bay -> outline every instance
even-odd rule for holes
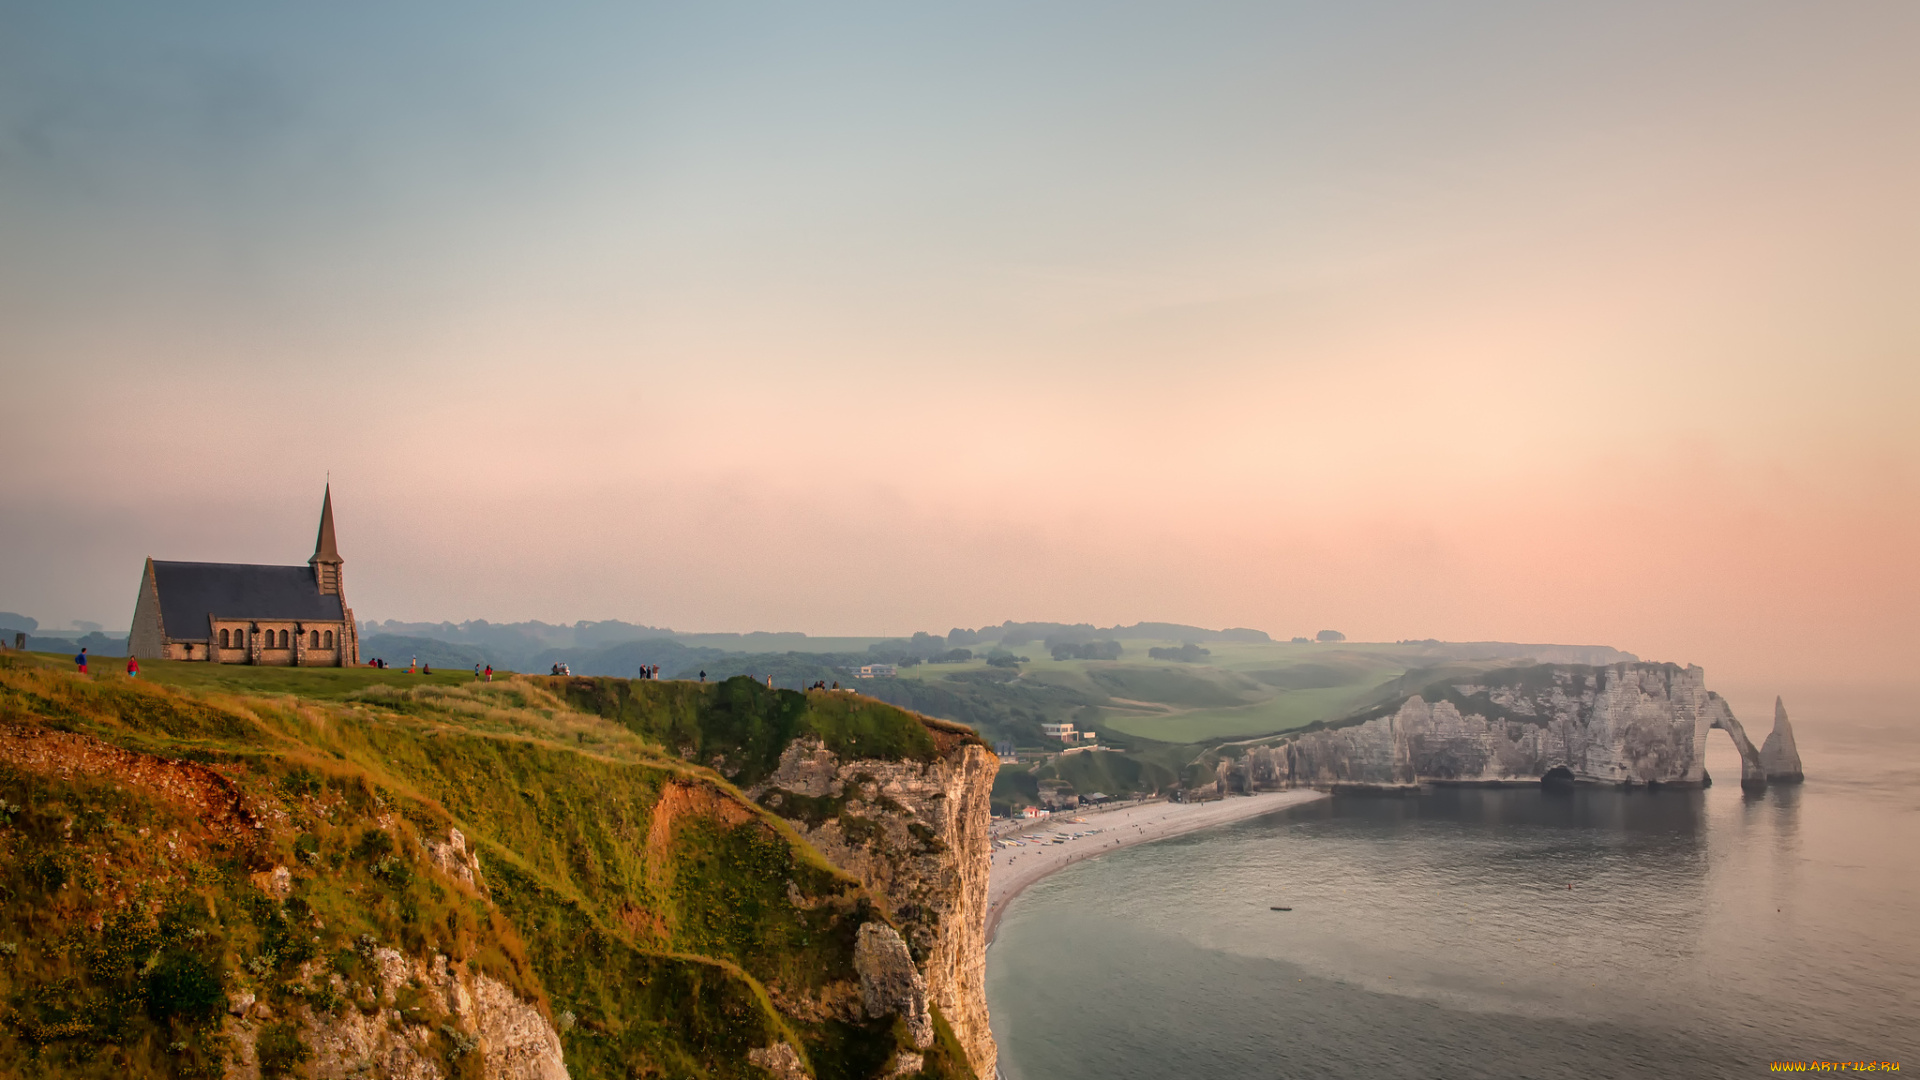
[[[988,997],[1004,1073],[1015,1080],[1191,1076],[1624,1077],[1678,1069],[1695,1076],[1756,1076],[1777,1060],[1890,1060],[1920,1068],[1920,873],[1920,727],[1903,695],[1819,693],[1795,723],[1810,780],[1752,796],[1739,791],[1737,762],[1718,732],[1709,743],[1709,768],[1722,782],[1705,791],[1435,789],[1416,799],[1336,798],[1214,831],[1114,852],[1038,882],[1013,904],[988,955]]]

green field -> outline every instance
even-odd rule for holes
[[[1128,640],[1119,661],[1052,660],[1039,643],[1009,651],[1029,658],[1006,690],[1057,688],[1076,694],[1098,712],[1080,714],[1079,726],[1158,743],[1188,744],[1273,734],[1340,717],[1392,692],[1403,674],[1445,661],[1422,645],[1368,644],[1214,643],[1203,663],[1151,660],[1150,647],[1176,647],[1182,643]],[[899,678],[938,683],[953,676],[989,670],[983,658],[960,664],[928,664],[899,670]]]
[[[155,660],[141,660],[139,679],[188,689],[257,694],[284,694],[336,700],[381,684],[402,689],[424,686],[458,686],[475,681],[471,669],[438,670],[429,675],[410,674],[403,668],[394,669],[313,667],[301,668]],[[98,657],[90,667],[95,678],[124,678],[125,657]],[[70,668],[71,655],[32,652],[28,654]]]

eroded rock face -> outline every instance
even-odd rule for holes
[[[1759,753],[1745,733],[1742,725],[1725,708],[1711,720],[1710,727],[1727,731],[1741,757],[1742,765],[1741,783],[1744,791],[1763,791],[1767,783],[1764,767]]]
[[[875,1017],[900,1016],[905,1020],[916,1047],[924,1049],[931,1045],[934,1033],[928,1002],[926,983],[899,933],[890,925],[869,922],[859,928],[854,955],[854,967],[859,976],[862,1002],[868,1015]]]
[[[375,948],[369,957],[373,978],[371,985],[352,987],[338,972],[323,976],[317,960],[303,966],[296,981],[313,990],[326,989],[350,1004],[333,1012],[300,1005],[291,1017],[311,1054],[311,1076],[317,1080],[358,1080],[370,1076],[410,1080],[443,1080],[439,1054],[429,1052],[437,1037],[452,1044],[458,1056],[476,1055],[484,1080],[569,1080],[558,1035],[535,1006],[518,998],[506,985],[483,974],[474,974],[437,953],[424,961],[388,948]],[[260,1025],[275,1018],[248,995],[232,997],[225,1027],[235,1050],[226,1075],[229,1080],[256,1080],[260,1074],[257,1049]],[[418,990],[431,1015],[401,1012],[399,994],[406,986]]]
[[[811,1080],[811,1076],[804,1066],[798,1053],[792,1045],[784,1041],[762,1048],[749,1050],[748,1061],[780,1080]]]
[[[447,876],[468,886],[485,895],[486,890],[481,878],[478,856],[467,848],[464,835],[456,828],[450,828],[446,842],[426,841],[425,846],[431,862]]]
[[[1424,783],[1517,783],[1538,781],[1562,767],[1576,780],[1622,784],[1701,785],[1705,779],[1704,750],[1709,730],[1726,730],[1743,756],[1743,784],[1764,786],[1768,770],[1723,699],[1705,688],[1702,668],[1635,663],[1603,667],[1543,666],[1484,676],[1485,681],[1456,683],[1436,702],[1414,695],[1388,713],[1354,726],[1304,733],[1281,744],[1251,749],[1221,781],[1255,787],[1351,784],[1397,786]],[[1780,744],[1791,748],[1791,730],[1787,727]],[[1779,752],[1783,771],[1790,750]]]
[[[946,1018],[976,1074],[986,1080],[996,1075],[997,1051],[988,1024],[984,979],[986,893],[991,850],[988,832],[991,789],[998,761],[983,745],[956,740],[937,761],[840,760],[816,739],[800,739],[787,747],[775,772],[747,794],[786,819],[819,851],[884,900],[904,939],[903,945],[923,979],[928,1000]]]
[[[1798,783],[1805,780],[1793,733],[1783,701],[1777,696],[1774,727],[1760,750],[1760,760],[1767,781],[1777,783]]]

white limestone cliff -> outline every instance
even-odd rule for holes
[[[1706,782],[1704,742],[1712,729],[1726,730],[1743,757],[1742,786],[1763,789],[1770,773],[1798,776],[1799,762],[1782,707],[1768,745],[1776,748],[1772,766],[1766,765],[1723,699],[1706,689],[1703,669],[1666,664],[1624,663],[1600,667],[1545,665],[1496,671],[1415,695],[1350,724],[1298,734],[1273,745],[1254,747],[1235,763],[1232,781],[1255,787],[1352,784],[1387,787],[1432,783],[1522,783],[1554,778],[1625,785],[1700,786]]]
[[[991,848],[988,834],[991,790],[998,760],[965,729],[923,719],[942,748],[941,756],[931,761],[840,759],[815,738],[799,739],[785,749],[775,772],[748,792],[749,797],[789,820],[812,845],[882,899],[900,932],[895,936],[923,979],[927,1002],[943,1016],[981,1080],[996,1076],[998,1051],[989,1028],[985,992],[985,914]],[[860,945],[871,945],[863,927]]]

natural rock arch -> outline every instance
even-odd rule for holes
[[[1763,749],[1756,749],[1739,722],[1728,709],[1719,709],[1710,727],[1727,732],[1741,756],[1742,764],[1741,788],[1747,791],[1762,791],[1770,783],[1797,783],[1805,780],[1792,730],[1782,699],[1777,697],[1774,728]]]
[[[1741,758],[1741,785],[1743,790],[1754,791],[1764,790],[1768,783],[1758,749],[1754,747],[1738,720],[1731,715],[1730,711],[1722,710],[1710,727],[1727,732]]]

